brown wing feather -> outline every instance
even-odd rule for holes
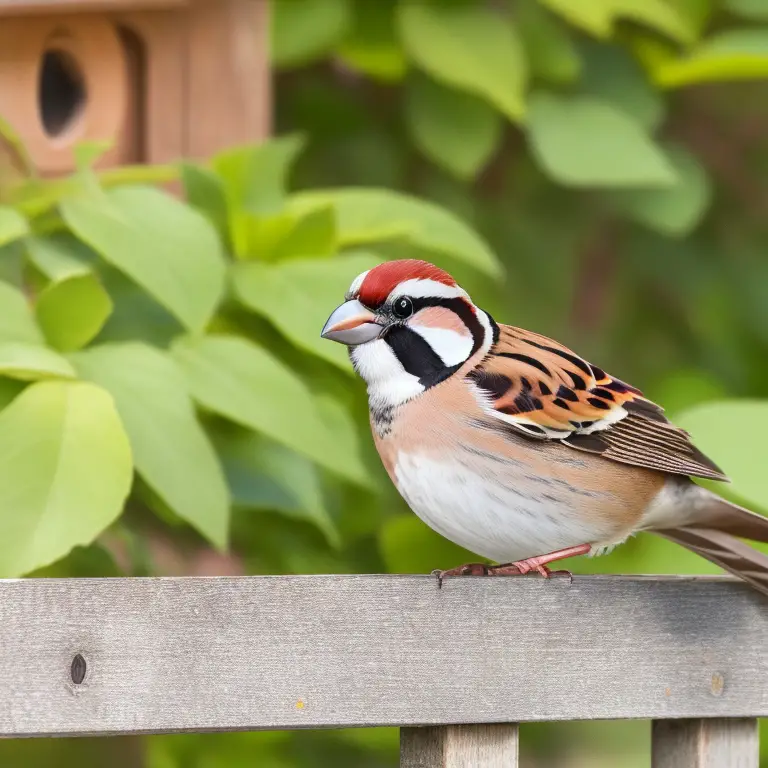
[[[728,480],[718,467],[691,443],[688,433],[669,422],[659,406],[643,397],[641,391],[613,377],[574,354],[570,349],[546,337],[514,327],[499,325],[499,339],[487,356],[469,375],[488,396],[498,417],[518,432],[541,439],[557,439],[574,448],[598,454],[615,461],[677,474],[723,480]]]

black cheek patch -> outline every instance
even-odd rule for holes
[[[384,338],[406,372],[418,378],[422,386],[427,389],[444,380],[454,373],[460,366],[446,366],[441,358],[421,335],[404,326],[394,326],[388,332]]]

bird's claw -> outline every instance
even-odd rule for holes
[[[471,563],[446,570],[435,569],[430,574],[437,578],[438,588],[442,588],[444,578],[455,576],[484,576],[489,575],[489,571],[490,567],[481,563]]]
[[[519,576],[534,572],[547,579],[557,576],[566,576],[569,580],[569,584],[573,584],[573,574],[567,570],[552,571],[546,565],[533,563],[523,560],[515,562],[506,563],[495,566],[490,566],[479,563],[471,563],[446,570],[435,569],[431,573],[437,580],[438,589],[442,589],[444,577],[463,576]]]

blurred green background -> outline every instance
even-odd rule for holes
[[[768,83],[768,4],[763,0],[273,0],[274,140],[259,147],[233,147],[205,163],[96,172],[91,166],[104,147],[80,146],[78,173],[57,182],[33,178],[12,125],[0,127],[16,158],[0,169],[0,576],[35,576],[416,572],[457,565],[469,556],[422,526],[390,487],[369,437],[364,390],[339,348],[318,339],[319,329],[355,275],[380,260],[407,255],[429,259],[452,271],[477,302],[500,320],[553,336],[660,402],[734,480],[723,492],[756,510],[768,511],[763,432],[768,426]],[[325,732],[263,733],[0,743],[0,765],[138,768],[381,768],[397,766],[398,736],[394,728]],[[521,729],[526,768],[649,766],[648,723],[535,724]],[[718,569],[669,543],[640,535],[607,557],[570,562],[576,572],[711,573]],[[178,178],[186,203],[154,186]]]

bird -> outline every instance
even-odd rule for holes
[[[768,542],[768,518],[729,502],[693,480],[699,478],[728,482],[723,471],[694,445],[690,435],[668,419],[662,407],[644,396],[641,390],[617,378],[548,337],[497,321],[478,306],[446,271],[424,260],[404,259],[384,262],[357,276],[321,331],[321,337],[347,346],[353,368],[367,384],[371,432],[383,466],[401,496],[416,515],[443,537],[496,565],[468,563],[435,572],[440,587],[447,576],[570,575],[568,571],[552,571],[549,565],[570,556],[603,554],[640,531],[648,531],[690,549],[768,595],[768,557],[742,540]]]

